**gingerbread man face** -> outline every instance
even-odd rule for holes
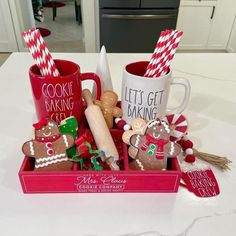
[[[39,123],[38,123],[34,125],[35,131],[35,135],[36,139],[46,140],[50,137],[55,137],[61,134],[56,123],[56,122],[52,121],[42,121],[45,123],[41,123],[39,126]]]
[[[151,136],[157,139],[159,139],[161,138],[165,140],[169,140],[170,134],[170,130],[168,126],[165,122],[161,122],[160,120],[154,120],[149,123],[146,130],[146,134]]]
[[[33,125],[35,135],[34,139],[24,143],[22,149],[23,152],[26,156],[35,158],[35,170],[70,170],[72,166],[72,162],[69,159],[67,155],[66,150],[74,145],[74,139],[72,135],[66,134],[61,134],[56,123],[52,120],[46,119],[42,119],[41,121]]]
[[[115,107],[118,101],[118,97],[116,93],[112,91],[108,90],[106,91],[102,94],[102,95],[100,99],[103,105],[104,106],[113,108],[114,107]]]
[[[134,161],[130,165],[130,169],[143,170],[157,170],[166,169],[167,157],[175,156],[179,154],[181,149],[180,150],[180,146],[169,140],[170,132],[168,125],[164,122],[158,119],[150,122],[147,126],[145,133],[141,135],[136,134],[131,136],[130,140],[130,144],[134,147],[138,149],[138,153]]]

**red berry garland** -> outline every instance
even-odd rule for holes
[[[131,126],[130,125],[126,123],[126,121],[120,118],[116,118],[115,121],[116,124],[119,129],[121,129],[126,130],[124,131],[130,130]]]
[[[191,163],[195,162],[196,158],[194,155],[193,150],[193,145],[192,141],[188,139],[187,135],[186,135],[180,140],[176,142],[182,147],[182,149],[185,153],[185,158],[184,160],[189,163]]]

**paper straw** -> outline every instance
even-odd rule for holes
[[[154,62],[153,70],[149,73],[149,76],[154,77],[154,75],[159,69],[165,57],[167,52],[167,48],[169,47],[170,42],[173,38],[175,34],[175,30],[171,30],[169,34],[168,34],[165,42],[165,46],[164,44],[163,47],[162,53],[159,58],[158,56],[158,58]]]
[[[166,31],[162,31],[159,38],[154,51],[152,55],[151,59],[148,65],[144,76],[149,77],[152,73],[155,68],[157,59],[160,58],[162,53],[165,48],[165,45],[168,39],[169,35],[172,32],[169,30],[164,30]]]
[[[183,32],[181,31],[175,31],[173,38],[169,40],[169,41],[165,50],[165,54],[162,61],[158,64],[157,68],[153,76],[155,78],[163,75],[167,73],[169,69],[170,64],[174,57],[175,53],[177,49],[181,38],[183,34]]]
[[[46,78],[57,77],[60,75],[58,69],[57,69],[52,57],[38,29],[33,28],[25,32],[22,32],[22,35],[30,52],[32,55],[35,62],[39,68],[40,71],[42,75]]]

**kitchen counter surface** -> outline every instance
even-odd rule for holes
[[[121,194],[39,194],[27,195],[23,194],[17,174],[23,158],[21,151],[21,145],[31,137],[31,124],[36,122],[33,103],[28,75],[28,70],[33,61],[29,53],[13,53],[0,68],[0,108],[1,112],[0,119],[1,126],[0,141],[0,221],[1,235],[7,236],[14,235],[34,236],[51,235],[62,236],[66,235],[131,236],[185,236],[210,235],[219,236],[223,235],[232,236],[236,235],[236,174],[235,159],[236,107],[236,54],[177,54],[172,64],[173,75],[189,79],[192,89],[190,104],[184,113],[190,122],[189,135],[197,149],[203,151],[227,157],[232,160],[231,171],[222,172],[212,167],[220,187],[221,194],[213,198],[199,198],[180,186],[178,194]],[[141,60],[149,60],[151,54],[108,54],[109,65],[115,89],[120,96],[122,72],[124,65],[130,62]],[[52,55],[56,58],[71,60],[80,64],[82,72],[94,71],[100,54],[73,54],[60,53]],[[175,105],[175,100],[181,99],[182,91],[176,86],[171,89],[170,105]],[[87,83],[83,86],[91,88],[92,84]]]

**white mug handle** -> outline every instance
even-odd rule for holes
[[[184,86],[185,91],[183,100],[182,100],[181,104],[177,107],[171,109],[167,109],[167,111],[169,114],[182,113],[184,111],[188,104],[190,97],[191,87],[189,81],[186,79],[178,77],[173,77],[173,79],[171,83],[171,85],[179,85]]]

